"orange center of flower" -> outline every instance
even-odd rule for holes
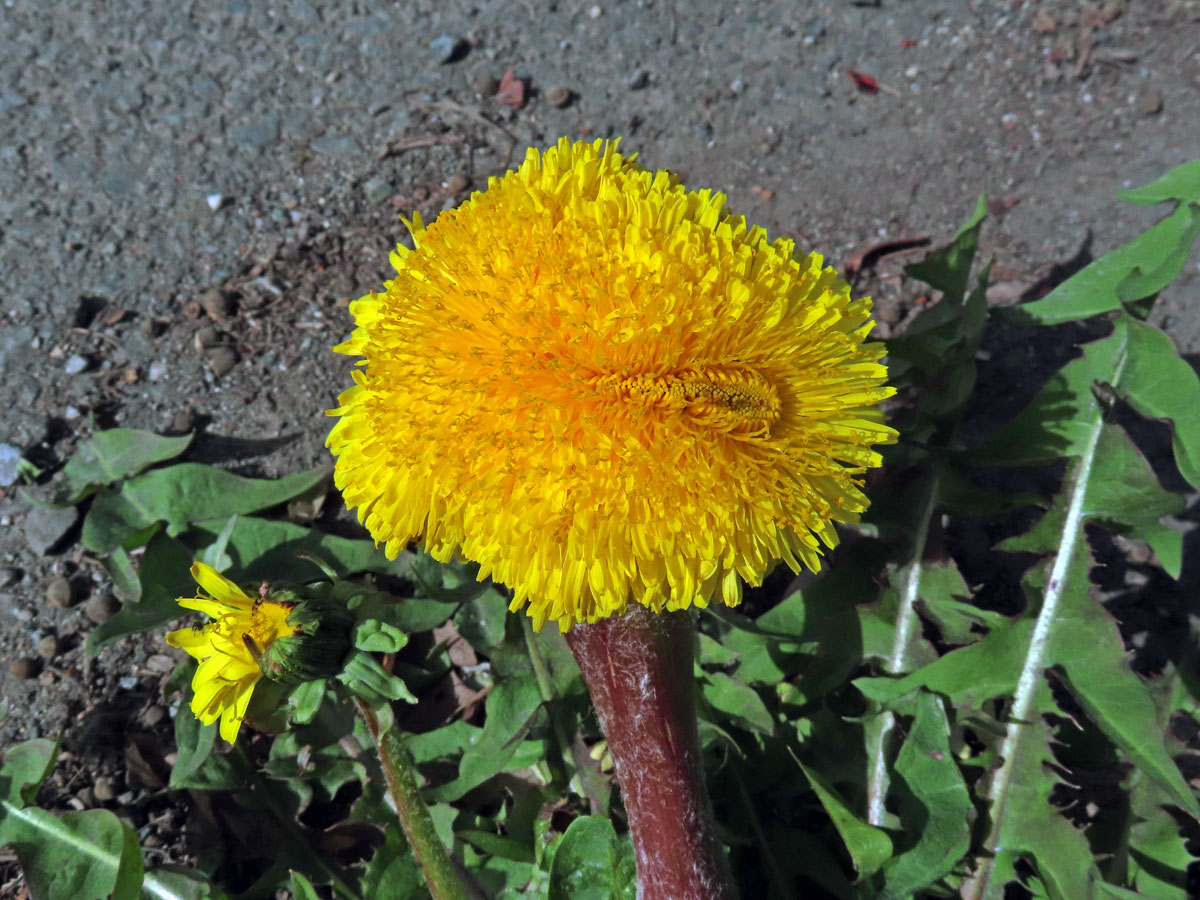
[[[294,606],[259,600],[255,604],[251,613],[250,625],[247,634],[261,650],[267,650],[275,640],[295,635],[295,628],[288,624],[286,620]]]
[[[777,390],[762,374],[752,370],[720,366],[692,368],[677,373],[622,375],[609,375],[597,380],[597,388],[611,391],[632,404],[647,410],[656,409],[682,411],[697,422],[722,431],[739,431],[751,433],[766,433],[780,415],[781,405]]]

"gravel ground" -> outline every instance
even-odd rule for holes
[[[437,215],[519,159],[527,145],[547,145],[559,137],[621,137],[648,167],[672,167],[692,186],[725,190],[734,210],[838,264],[879,240],[919,236],[945,241],[986,189],[993,210],[982,249],[997,261],[995,303],[1010,302],[1057,263],[1124,243],[1160,213],[1119,202],[1113,191],[1147,182],[1200,152],[1200,3],[841,0],[826,3],[536,2],[275,3],[8,2],[0,13],[0,345],[0,372],[8,399],[0,408],[0,474],[11,471],[13,448],[39,466],[53,466],[96,429],[118,425],[201,435],[192,456],[252,474],[279,474],[324,462],[325,411],[348,381],[347,362],[327,352],[349,329],[346,302],[383,282],[389,247],[406,236],[397,214]],[[101,763],[80,763],[64,794],[83,806],[118,802],[145,787],[127,774],[118,739],[106,758],[104,734],[168,727],[157,690],[169,663],[156,640],[127,642],[88,662],[81,646],[91,625],[113,611],[100,569],[80,551],[68,517],[31,511],[12,486],[0,487],[0,685],[9,707],[0,742],[67,730],[67,746],[100,747]],[[1193,260],[1152,314],[1194,361],[1200,351],[1200,266]],[[892,256],[859,285],[877,296],[883,337],[903,324],[913,292]],[[870,76],[879,87],[864,91],[847,70]]]

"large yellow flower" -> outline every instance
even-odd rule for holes
[[[276,603],[264,597],[252,598],[237,585],[204,563],[195,563],[190,570],[193,578],[210,596],[177,599],[181,607],[205,613],[215,620],[202,628],[185,628],[166,634],[166,643],[184,650],[200,662],[193,679],[192,712],[205,726],[221,718],[220,736],[231,743],[236,739],[258,680],[262,677],[259,659],[277,639],[293,636],[297,630],[286,621],[295,604]]]
[[[869,299],[851,300],[847,285],[815,254],[797,259],[791,239],[774,241],[725,210],[723,194],[687,191],[669,171],[649,172],[602,142],[572,144],[564,139],[543,154],[530,149],[522,165],[426,227],[416,215],[411,227],[417,249],[398,248],[391,258],[397,277],[351,305],[357,328],[337,352],[363,357],[353,386],[341,395],[328,445],[337,456],[336,484],[390,558],[416,537],[440,561],[461,555],[480,564],[480,574],[512,586],[514,611],[527,604],[536,628],[553,619],[563,628],[622,612],[630,599],[656,610],[739,602],[742,579],[756,586],[777,562],[817,569],[822,546],[836,545],[834,522],[854,522],[867,505],[857,477],[881,460],[871,445],[895,439],[873,406],[889,395],[881,345],[863,342],[871,327]]]

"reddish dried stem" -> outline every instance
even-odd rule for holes
[[[615,766],[627,813],[636,858],[639,900],[733,900],[737,895],[723,847],[715,835],[711,805],[704,781],[695,707],[693,666],[696,619],[695,611],[653,613],[635,604],[626,615],[572,628],[565,637],[583,673]]]

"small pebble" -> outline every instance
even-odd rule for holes
[[[54,634],[45,634],[39,640],[37,646],[38,655],[43,659],[50,660],[57,656],[60,648],[59,639]]]
[[[495,95],[499,89],[499,79],[490,74],[482,73],[473,78],[472,84],[475,90],[482,96],[489,97]]]
[[[62,609],[70,607],[73,603],[73,589],[69,580],[65,577],[60,576],[53,579],[47,587],[45,593],[45,598],[48,604],[55,608]]]
[[[220,334],[214,326],[206,325],[197,330],[193,337],[193,343],[197,352],[202,352],[209,348],[216,346],[220,343]]]
[[[7,486],[13,484],[19,478],[22,455],[20,448],[3,442],[0,446],[0,486]]]
[[[192,413],[191,409],[186,407],[177,410],[173,415],[169,428],[173,432],[187,432],[192,430]]]
[[[219,323],[224,323],[232,312],[232,305],[229,298],[222,292],[218,290],[211,290],[203,293],[198,299],[201,306],[210,318]]]
[[[447,189],[452,193],[458,193],[469,187],[470,183],[470,179],[466,176],[460,173],[455,173],[448,178],[446,184]]]
[[[224,198],[222,194],[218,193],[211,193],[206,196],[206,202],[209,208],[214,212],[220,209],[224,202]]]
[[[145,725],[152,728],[161,723],[167,716],[167,712],[165,708],[158,704],[154,704],[147,708],[142,715],[142,719]]]
[[[1143,115],[1150,116],[1159,114],[1163,108],[1163,95],[1156,91],[1141,95],[1138,100],[1138,109]]]
[[[142,319],[139,325],[139,330],[146,338],[155,339],[162,335],[166,329],[166,324],[157,318],[147,317]]]
[[[215,346],[206,351],[207,362],[212,373],[216,378],[222,377],[234,368],[238,361],[237,353],[231,348],[224,346]]]
[[[114,779],[103,775],[95,780],[93,788],[95,799],[102,803],[112,801],[117,795]]]
[[[549,105],[555,108],[563,108],[569,105],[572,100],[572,92],[568,88],[561,86],[556,86],[549,89],[546,93],[546,99]]]
[[[40,664],[38,660],[30,657],[19,657],[10,663],[9,669],[11,677],[18,680],[27,680],[36,677],[40,669]]]
[[[69,375],[77,375],[87,370],[88,362],[86,358],[78,354],[72,354],[67,360],[64,366],[64,372]]]
[[[167,375],[169,368],[166,362],[161,360],[151,363],[149,368],[148,375],[150,381],[155,382],[162,380]]]
[[[84,611],[87,618],[95,624],[100,624],[106,621],[120,609],[120,604],[114,595],[109,592],[103,592],[90,598],[85,605]]]
[[[93,790],[89,787],[84,787],[75,794],[75,797],[85,809],[94,807],[96,800]]]
[[[432,61],[439,64],[447,64],[459,61],[464,58],[469,50],[469,43],[460,37],[448,34],[440,34],[429,42],[429,50]]]

